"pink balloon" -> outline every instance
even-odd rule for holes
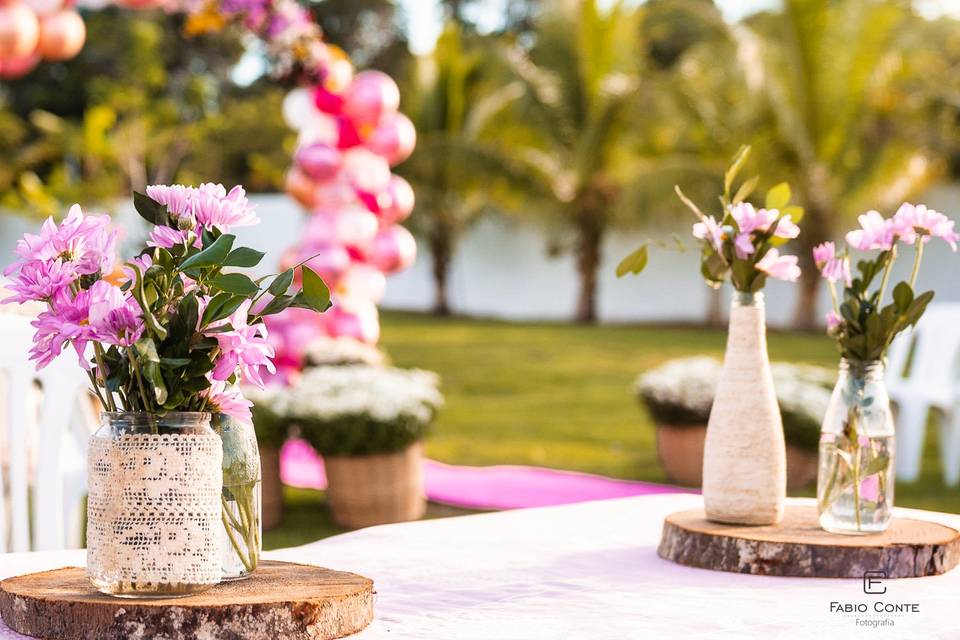
[[[351,262],[349,254],[345,248],[339,245],[326,245],[302,251],[303,255],[301,260],[313,255],[305,264],[320,276],[329,287],[333,287],[350,267]]]
[[[326,321],[328,334],[332,337],[349,337],[368,344],[376,344],[380,334],[379,320],[376,307],[373,303],[367,302],[365,304],[352,302],[347,309],[343,304],[337,304],[323,315]]]
[[[372,246],[368,254],[369,262],[382,271],[389,274],[409,267],[414,261],[416,257],[416,242],[412,234],[402,226],[394,225],[379,231],[373,241]]]
[[[314,95],[314,103],[317,109],[325,113],[335,115],[341,113],[343,106],[343,98],[322,86],[318,86],[315,90]]]
[[[378,193],[385,190],[390,185],[391,173],[387,161],[382,157],[363,147],[357,147],[346,150],[343,155],[343,168],[344,174],[350,182],[357,190],[373,193]]]
[[[15,58],[4,60],[0,60],[0,79],[13,80],[24,76],[34,69],[41,59],[37,54],[32,54],[21,58]]]
[[[346,270],[336,286],[337,299],[351,301],[357,299],[368,300],[374,303],[379,303],[385,293],[386,279],[383,273],[372,265],[361,263],[355,263]]]
[[[24,58],[33,53],[37,46],[39,35],[39,23],[36,14],[25,4],[19,0],[6,0],[0,3],[0,59],[4,60]]]
[[[383,116],[394,112],[398,109],[400,101],[400,91],[392,78],[383,72],[372,70],[362,72],[356,75],[344,95],[343,111],[349,118],[362,122],[371,123],[376,122]]]
[[[342,157],[341,152],[335,148],[321,143],[314,143],[302,147],[296,152],[295,161],[300,169],[310,178],[316,181],[324,181],[333,177],[340,168]]]
[[[387,226],[401,222],[407,218],[413,210],[415,202],[415,197],[413,189],[405,179],[394,174],[387,189],[377,197],[381,222],[381,226]]]
[[[86,30],[84,22],[79,13],[72,10],[63,10],[43,17],[40,21],[40,29],[38,45],[38,51],[43,58],[50,61],[66,60],[75,57],[83,47],[86,37]]]
[[[309,221],[305,234],[305,239],[308,244],[315,246],[321,246],[326,244],[352,246],[363,248],[368,247],[377,233],[378,223],[376,216],[360,207],[353,206],[340,210],[334,210],[322,209],[314,212]]]
[[[386,157],[391,165],[399,164],[408,158],[412,153],[416,144],[416,130],[411,120],[403,114],[397,113],[384,118],[376,128],[365,145],[377,154]]]

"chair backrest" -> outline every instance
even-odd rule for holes
[[[892,391],[901,387],[923,385],[933,389],[952,388],[960,371],[960,303],[937,303],[930,306],[913,331],[903,333],[892,344],[888,353],[887,382]]]
[[[87,388],[90,383],[71,353],[65,353],[38,373],[27,357],[34,330],[28,317],[0,313],[0,370],[4,392],[0,397],[0,442],[6,441],[4,464],[0,466],[0,552],[61,549],[80,546],[80,508],[86,488],[83,470],[88,437],[97,424]],[[65,483],[69,500],[64,500]]]

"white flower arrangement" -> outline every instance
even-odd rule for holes
[[[306,370],[298,383],[284,394],[283,414],[295,419],[307,419],[323,422],[332,422],[347,416],[363,415],[380,422],[392,422],[407,416],[423,422],[429,422],[438,408],[443,405],[443,398],[438,389],[439,379],[435,373],[422,370],[360,365],[312,367]]]
[[[438,388],[440,379],[435,373],[421,370],[361,365],[311,367],[305,370],[297,384],[263,399],[270,412],[299,427],[304,437],[321,453],[327,455],[358,455],[399,451],[426,434],[437,410],[443,405],[443,397]]]
[[[332,365],[364,364],[374,366],[381,366],[387,363],[385,353],[378,348],[348,337],[323,337],[312,340],[308,345],[305,351],[306,360],[310,366],[318,367]]]
[[[672,360],[639,376],[635,383],[635,391],[658,423],[672,426],[703,425],[707,423],[723,364],[717,359],[706,355]],[[834,374],[830,370],[810,365],[786,363],[773,363],[771,369],[788,442],[807,448],[815,449],[819,436],[819,427],[830,400],[830,389],[834,382]]]

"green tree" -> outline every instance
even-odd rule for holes
[[[0,87],[0,125],[6,133],[0,146],[5,152],[0,167],[0,203],[12,209],[46,216],[61,212],[65,204],[110,205],[120,196],[151,182],[214,181],[245,184],[253,190],[276,190],[282,183],[282,172],[288,163],[294,136],[281,121],[282,90],[265,80],[243,88],[230,81],[230,72],[243,52],[237,33],[228,32],[197,37],[183,36],[183,18],[162,13],[109,10],[87,14],[88,43],[78,57],[66,63],[44,63],[27,77]]]
[[[869,0],[786,0],[782,12],[759,14],[731,31],[740,48],[739,62],[744,83],[744,99],[755,101],[758,119],[752,129],[758,159],[770,174],[791,183],[806,211],[798,247],[804,274],[794,324],[806,328],[815,324],[819,275],[812,260],[811,247],[838,236],[844,222],[868,209],[889,210],[927,186],[940,170],[934,154],[924,146],[922,100],[905,100],[899,88],[909,71],[900,48],[915,18],[906,1],[876,2]]]
[[[447,282],[452,259],[461,233],[496,203],[506,206],[516,202],[516,171],[510,171],[511,164],[483,137],[493,119],[517,93],[516,87],[504,87],[503,71],[490,61],[495,58],[492,39],[464,35],[462,26],[448,22],[432,53],[418,58],[409,79],[403,89],[404,109],[413,120],[418,132],[418,144],[411,158],[399,167],[399,172],[410,181],[416,192],[417,204],[411,223],[425,238],[432,257],[435,288],[435,313],[449,314]]]
[[[502,145],[501,153],[520,162],[539,187],[531,196],[527,209],[546,214],[560,232],[559,248],[573,251],[579,279],[579,292],[575,315],[577,321],[590,322],[596,319],[597,272],[602,262],[602,244],[612,227],[633,223],[654,212],[679,176],[702,169],[703,163],[679,144],[685,135],[660,118],[660,91],[667,88],[659,72],[651,66],[641,29],[645,8],[619,1],[606,10],[598,0],[563,0],[551,4],[551,10],[538,14],[530,48],[517,44],[506,54],[521,95],[497,122],[496,136]]]

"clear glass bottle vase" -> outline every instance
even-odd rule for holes
[[[212,421],[213,429],[221,437],[223,449],[223,489],[221,497],[222,519],[222,574],[225,581],[242,579],[249,576],[257,567],[262,548],[261,469],[258,444],[253,425],[241,422],[224,414],[214,414]]]
[[[99,591],[113,596],[167,598],[196,594],[221,582],[220,513],[222,447],[220,438],[211,430],[209,412],[173,412],[161,415],[142,412],[108,412],[101,414],[101,427],[90,437],[88,455],[87,550],[86,576]]]
[[[895,440],[894,422],[884,379],[884,365],[882,361],[857,362],[844,359],[840,363],[839,377],[831,398],[821,431],[817,493],[820,524],[827,531],[845,534],[865,534],[885,531],[890,522],[894,498]]]

